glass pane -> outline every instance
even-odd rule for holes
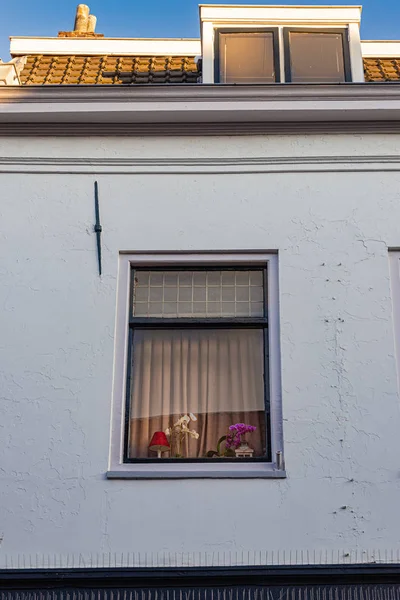
[[[220,83],[275,83],[275,77],[273,34],[270,32],[248,32],[246,33],[219,33]]]
[[[228,444],[220,443],[219,455],[240,459],[235,452],[241,441],[248,443],[248,458],[266,456],[266,433],[264,395],[264,368],[263,329],[189,329],[159,330],[134,329],[131,371],[130,410],[128,454],[129,458],[157,458],[159,450],[163,458],[211,458],[216,455],[218,439],[229,433],[232,438]],[[239,432],[229,431],[229,427],[240,423],[256,428],[240,437]]]
[[[343,45],[343,38],[341,33],[314,32],[290,32],[291,82],[298,82],[318,83],[329,82],[344,82],[345,78]]]
[[[139,317],[180,318],[200,317],[263,317],[264,311],[263,270],[251,271],[247,270],[195,271],[135,271],[133,302],[133,315]]]

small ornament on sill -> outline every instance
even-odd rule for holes
[[[235,449],[235,456],[238,458],[252,458],[254,454],[254,449],[250,448],[246,441],[244,441],[239,447]]]
[[[150,442],[149,447],[151,451],[157,452],[157,458],[162,458],[162,452],[170,451],[170,445],[166,436],[164,432],[160,431],[154,433]]]

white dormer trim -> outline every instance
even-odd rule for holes
[[[32,37],[10,37],[10,52],[11,56],[32,55],[124,55],[130,56],[134,55],[151,56],[199,56],[201,52],[200,39],[150,39],[120,38],[54,38]]]
[[[301,27],[336,28],[340,27],[348,29],[348,37],[351,69],[353,82],[364,82],[364,72],[362,58],[360,36],[361,6],[269,6],[207,5],[199,5],[200,14],[203,64],[202,73],[202,83],[214,83],[214,41],[217,30],[225,27],[234,28],[278,27],[282,31],[283,27]],[[283,58],[283,51],[282,44],[280,44],[281,59]],[[285,62],[281,60],[281,65]]]
[[[261,6],[257,5],[221,5],[199,4],[201,21],[227,24],[253,22],[257,21],[258,26],[262,23],[270,25],[290,25],[295,24],[299,25],[342,26],[351,23],[356,23],[360,24],[362,8],[361,6],[308,6],[300,5],[296,6],[274,5]]]
[[[400,57],[400,41],[377,41],[374,40],[370,41],[361,41],[362,56],[365,58],[396,58]]]

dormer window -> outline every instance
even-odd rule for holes
[[[260,30],[247,31],[229,30],[220,30],[217,38],[215,80],[221,83],[274,83],[280,80],[278,42],[278,29]]]
[[[284,6],[280,5],[252,6],[200,5],[202,45],[202,82],[206,84],[214,83],[227,84],[272,84],[276,83],[333,84],[365,81],[360,38],[361,6]]]
[[[285,70],[285,81],[296,83],[336,83],[351,81],[347,41],[345,36],[346,30],[336,30],[328,29],[323,31],[295,29],[289,29],[285,28],[283,32],[284,38]]]
[[[284,65],[284,81],[296,83],[336,83],[351,81],[346,35],[346,29],[341,30],[333,29],[319,30],[315,29],[283,28],[281,38],[278,28],[265,29],[230,30],[218,29],[215,40],[215,82],[231,84],[253,84],[276,83],[281,81],[280,64]]]

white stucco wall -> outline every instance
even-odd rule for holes
[[[400,418],[387,247],[400,247],[400,164],[397,160],[399,135],[357,135],[157,139],[153,138],[77,139],[0,139],[1,154],[16,160],[0,160],[1,201],[0,206],[0,377],[1,412],[0,563],[19,554],[84,555],[113,552],[234,552],[267,550],[323,552],[329,562],[348,553],[399,548],[400,463],[399,444]],[[118,252],[122,250],[202,250],[271,249],[279,251],[283,397],[286,480],[207,480],[127,481],[106,480],[109,446]],[[103,246],[104,276],[98,278],[95,240],[93,182],[99,180]],[[187,165],[170,166],[172,157],[185,158]],[[139,167],[135,158],[157,159]],[[353,166],[349,159],[329,160],[343,155],[357,158]],[[222,165],[219,158],[245,159]],[[297,157],[292,165],[278,157]]]

